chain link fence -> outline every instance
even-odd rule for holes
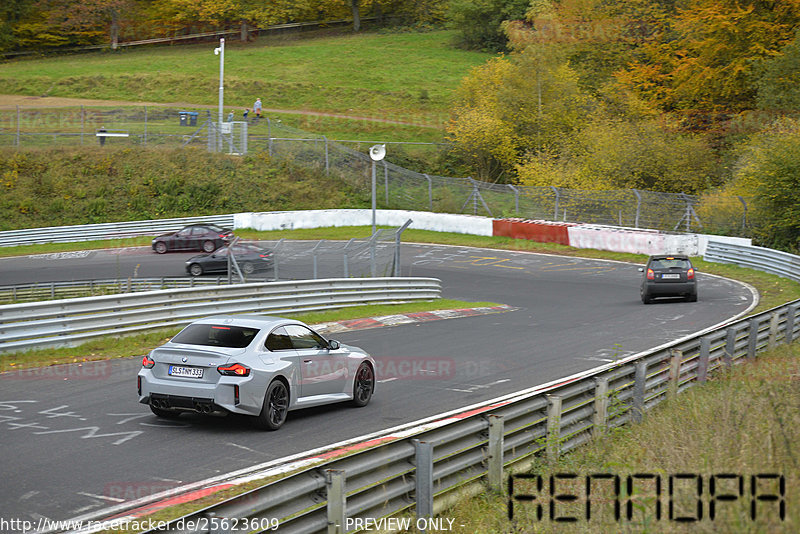
[[[582,190],[553,187],[535,187],[488,183],[468,178],[446,177],[412,171],[384,160],[377,164],[377,200],[379,208],[414,210],[600,224],[670,231],[698,232],[748,237],[752,222],[748,213],[749,199],[715,194],[697,195],[630,190]],[[86,145],[198,147],[231,154],[266,153],[273,158],[290,160],[340,175],[358,187],[369,188],[372,162],[366,152],[368,144],[347,146],[318,134],[312,134],[289,126],[279,120],[264,118],[219,123],[211,111],[148,106],[111,108],[19,108],[0,111],[0,146]],[[101,129],[116,135],[107,137],[97,136]]]

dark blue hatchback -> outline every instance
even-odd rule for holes
[[[643,273],[640,289],[641,300],[645,305],[653,302],[654,298],[665,297],[681,297],[690,302],[696,302],[698,297],[696,275],[696,271],[687,255],[655,255],[650,257],[646,266],[638,270]]]

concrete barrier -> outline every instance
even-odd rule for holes
[[[234,218],[234,228],[251,228],[259,231],[348,226],[366,226],[372,224],[372,210],[341,209],[339,210],[319,210],[276,212],[246,213],[236,214]],[[436,213],[400,210],[376,210],[376,224],[380,226],[400,227],[410,218],[413,222],[410,228],[425,230],[487,236],[493,236],[493,220],[489,218],[469,215]]]

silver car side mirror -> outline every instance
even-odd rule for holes
[[[329,350],[337,350],[340,348],[340,344],[338,341],[334,340],[329,340],[328,346]]]

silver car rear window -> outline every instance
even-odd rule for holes
[[[209,346],[231,348],[243,348],[249,345],[259,331],[259,329],[234,326],[206,324],[194,324],[190,325],[173,338],[171,342],[194,345]]]

